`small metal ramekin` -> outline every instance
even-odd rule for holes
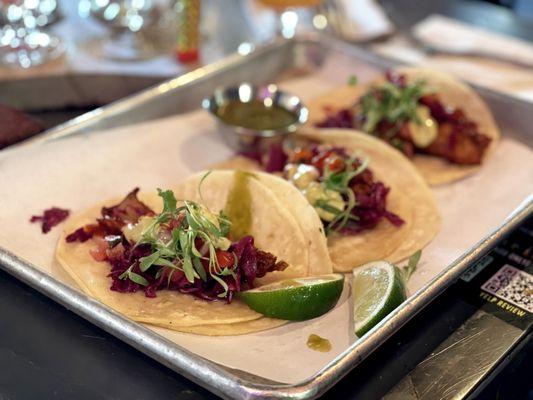
[[[218,124],[218,129],[224,140],[230,147],[239,152],[255,150],[261,147],[267,146],[271,143],[280,141],[285,137],[296,131],[299,127],[307,121],[308,117],[308,110],[298,97],[280,90],[276,85],[272,84],[261,86],[255,86],[248,83],[243,83],[239,85],[216,90],[212,96],[202,101],[202,107],[213,115]],[[231,102],[237,101],[245,103],[253,101],[258,100],[270,106],[275,105],[283,108],[292,113],[296,116],[296,122],[277,130],[256,130],[230,124],[220,118],[217,111],[223,106]]]

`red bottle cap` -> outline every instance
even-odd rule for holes
[[[196,49],[189,49],[191,50],[183,51],[178,51],[176,55],[179,62],[185,63],[189,63],[198,61],[199,59],[199,51]]]

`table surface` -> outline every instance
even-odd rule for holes
[[[212,399],[213,395],[77,316],[63,307],[16,280],[0,270],[0,300],[2,304],[2,317],[0,324],[0,399],[32,399],[37,398],[72,399],[155,399],[164,398],[193,399]],[[450,308],[449,298],[454,293],[446,293],[431,305],[429,311],[419,315],[326,394],[325,398],[348,398],[369,399],[382,397],[453,330],[475,311],[466,304],[460,303]],[[475,24],[527,39],[533,40],[533,31],[529,22],[520,21],[507,10],[487,4],[473,1],[448,1],[420,2],[413,0],[388,0],[382,1],[397,26],[406,27],[432,13],[438,12]],[[523,349],[521,359],[504,370],[502,382],[513,373],[513,383],[517,372],[531,370],[531,362],[532,346],[530,340]],[[82,110],[48,113],[49,125],[79,114]],[[479,398],[490,398],[496,392],[510,390],[495,383]]]

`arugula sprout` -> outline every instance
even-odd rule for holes
[[[134,282],[143,286],[147,286],[149,284],[147,280],[143,277],[142,276],[131,271],[128,274],[128,278]]]
[[[337,215],[343,212],[344,211],[331,205],[328,201],[323,199],[319,199],[314,203],[314,207],[317,207],[322,209],[327,212],[332,214]]]
[[[198,194],[200,198],[202,201],[203,203],[203,196],[201,190],[203,183],[207,177],[211,174],[212,171],[210,170],[203,175],[198,186]]]
[[[219,214],[220,230],[220,232],[222,237],[228,237],[229,233],[230,233],[231,223],[227,215],[221,210]]]
[[[415,271],[419,263],[421,256],[422,252],[420,249],[411,255],[406,266],[402,267],[400,271],[405,282],[407,282]]]
[[[350,86],[356,86],[358,81],[358,79],[356,75],[353,75],[349,76],[347,83]]]
[[[148,271],[155,266],[159,268],[154,277],[159,280],[166,269],[168,273],[168,282],[170,283],[172,276],[177,270],[182,271],[188,281],[192,283],[197,279],[208,281],[208,275],[219,283],[225,290],[219,297],[227,296],[228,287],[221,277],[229,275],[235,276],[236,263],[230,268],[221,268],[216,257],[216,249],[227,250],[231,243],[227,238],[231,225],[230,221],[223,213],[217,214],[213,213],[205,207],[193,201],[181,201],[182,205],[178,206],[178,202],[172,191],[158,189],[158,195],[163,199],[163,211],[153,219],[149,225],[144,229],[138,242],[134,245],[149,244],[152,250],[151,254],[139,259],[139,269],[143,272]],[[132,271],[134,264],[118,277],[123,280],[127,279],[144,286],[150,284],[144,277]],[[169,232],[169,223],[176,223],[172,221],[178,221],[177,225]],[[199,239],[204,244],[200,250],[196,247]],[[208,262],[208,272],[204,266],[204,262]],[[166,229],[168,234],[163,234]]]
[[[344,170],[337,172],[333,172],[326,167],[324,171],[324,177],[322,183],[326,190],[336,191],[344,197],[346,202],[346,206],[343,211],[333,207],[323,200],[318,200],[314,205],[336,215],[331,222],[330,221],[326,227],[327,234],[332,230],[338,231],[347,225],[350,220],[356,221],[358,218],[351,213],[357,204],[353,190],[349,186],[352,179],[363,172],[368,166],[370,160],[366,159],[355,169],[353,166],[357,159],[353,156],[348,159]]]
[[[128,279],[138,284],[143,286],[147,286],[149,283],[145,278],[138,274],[133,272],[132,269],[133,265],[132,265],[125,271],[119,276],[119,279],[124,279],[122,280]]]
[[[171,213],[176,210],[177,202],[173,192],[170,190],[163,191],[160,189],[158,189],[158,194],[163,200],[163,213]]]
[[[160,253],[159,251],[155,251],[155,252],[148,256],[140,258],[140,264],[139,266],[141,271],[144,272],[150,268],[160,257]]]
[[[365,117],[365,122],[363,126],[363,130],[369,133],[374,134],[378,125],[382,121],[386,121],[396,125],[397,122],[412,121],[417,123],[421,123],[416,112],[420,98],[426,94],[430,93],[425,81],[421,80],[417,81],[404,87],[400,87],[389,82],[387,82],[378,87],[373,89],[364,95],[361,100],[361,109],[362,113]],[[397,132],[394,129],[392,136]]]
[[[348,188],[349,188],[349,184],[352,179],[367,169],[369,163],[369,159],[364,159],[360,165],[356,168],[353,167],[353,164],[357,161],[356,157],[351,156],[346,162],[346,167],[343,171],[337,172],[333,172],[327,168],[325,168],[324,173],[324,177],[323,182],[326,188],[326,189],[339,191],[339,192],[343,191]]]

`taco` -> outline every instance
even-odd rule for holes
[[[308,104],[310,112],[309,124],[322,128],[340,127],[361,130],[379,138],[400,150],[413,161],[429,184],[436,185],[451,182],[477,171],[495,149],[500,135],[498,128],[489,109],[482,99],[469,87],[449,75],[422,68],[400,68],[368,85],[350,86],[342,87],[321,96]]]
[[[141,193],[136,189],[119,202],[115,201],[100,205],[73,216],[69,221],[58,243],[56,258],[64,269],[84,291],[103,303],[135,320],[179,331],[209,335],[242,334],[279,326],[285,321],[262,317],[234,296],[239,292],[275,280],[308,276],[311,265],[314,272],[326,274],[331,272],[331,262],[326,254],[318,263],[316,249],[326,248],[326,238],[318,231],[322,228],[318,217],[300,221],[301,215],[286,208],[266,183],[272,178],[261,179],[255,174],[230,171],[214,171],[194,176],[175,188],[155,194]],[[280,179],[291,191],[292,186]]]
[[[381,259],[397,262],[406,258],[429,243],[440,229],[440,219],[433,194],[420,174],[403,154],[382,141],[363,133],[345,129],[331,129],[327,132],[315,129],[306,129],[281,145],[273,145],[264,154],[258,153],[241,155],[217,166],[223,168],[235,168],[253,170],[262,169],[281,176],[292,183],[319,215],[328,239],[328,248],[335,271],[346,272],[369,261]],[[281,200],[285,194],[282,188],[270,187]]]

